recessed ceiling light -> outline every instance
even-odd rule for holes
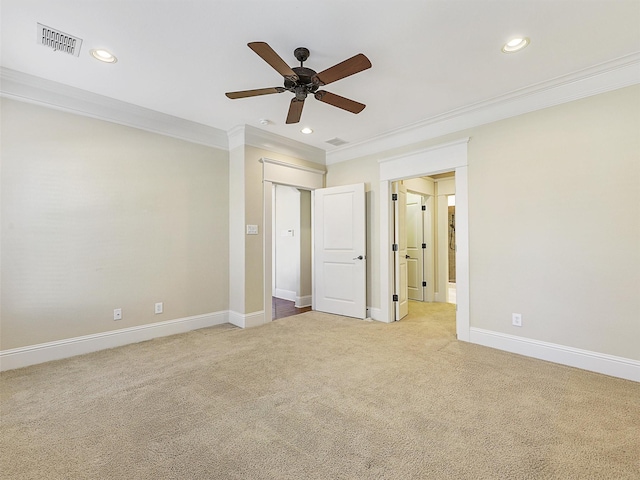
[[[90,54],[96,59],[106,63],[117,63],[117,58],[112,54],[106,50],[102,49],[90,49]]]
[[[530,39],[526,37],[518,37],[511,40],[505,44],[502,48],[502,53],[513,53],[520,50],[524,48],[530,43]]]
[[[313,133],[313,131],[312,129],[308,127],[305,127],[301,129],[301,133],[305,134],[309,134]]]

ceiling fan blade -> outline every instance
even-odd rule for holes
[[[296,81],[298,80],[298,76],[274,50],[265,42],[251,42],[247,45],[264,60],[284,77]]]
[[[256,96],[277,93],[281,93],[286,90],[282,87],[271,87],[267,88],[248,90],[242,91],[230,92],[224,93],[228,98],[233,99],[243,98]]]
[[[326,85],[351,75],[358,73],[371,67],[371,63],[365,55],[360,53],[315,75],[315,79],[319,80],[321,85]]]
[[[330,92],[320,90],[315,93],[315,98],[320,101],[342,109],[350,112],[356,114],[361,112],[366,106],[366,105],[344,97],[334,94]]]
[[[300,120],[304,104],[304,100],[298,100],[294,97],[291,101],[286,121],[286,124],[298,123]]]

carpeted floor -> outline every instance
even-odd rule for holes
[[[640,479],[640,384],[455,341],[454,305],[412,303],[409,318],[390,325],[310,312],[245,331],[226,325],[8,372],[1,374],[2,399],[0,453],[0,479],[566,479]]]

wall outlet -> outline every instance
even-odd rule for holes
[[[512,316],[512,325],[514,326],[521,327],[522,325],[522,315],[518,313],[513,313]]]
[[[113,320],[121,320],[122,318],[122,309],[120,308],[116,308],[118,309],[114,309],[113,314]]]
[[[155,303],[155,311],[154,309],[155,314],[159,314],[163,313],[163,303],[161,302],[157,302],[159,303]]]

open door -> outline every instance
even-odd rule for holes
[[[425,277],[423,272],[424,262],[424,249],[426,249],[426,244],[423,237],[424,229],[423,222],[423,195],[408,193],[407,196],[406,214],[407,226],[406,239],[407,237],[407,246],[408,294],[408,298],[412,300],[424,301],[424,289],[423,282]]]
[[[407,260],[409,256],[407,252],[406,219],[406,202],[407,192],[406,187],[399,182],[395,182],[393,191],[394,199],[394,252],[395,274],[395,291],[394,295],[395,311],[395,320],[397,321],[408,315],[408,275]]]
[[[364,184],[355,184],[314,190],[314,309],[320,311],[358,318],[366,319],[366,217]]]

